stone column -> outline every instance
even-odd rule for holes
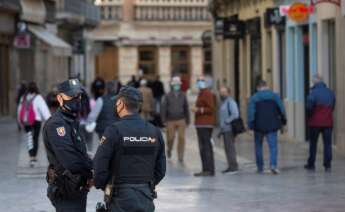
[[[192,89],[196,81],[198,76],[202,75],[203,73],[203,51],[201,46],[192,46],[191,49],[191,79],[190,84]]]
[[[171,48],[167,46],[161,46],[163,47],[159,47],[158,52],[159,57],[158,72],[164,85],[167,92],[169,89],[169,83],[171,76]]]
[[[137,47],[133,46],[121,46],[123,47],[119,47],[119,79],[120,79],[122,83],[127,83],[132,75],[136,75],[138,72],[138,52]]]

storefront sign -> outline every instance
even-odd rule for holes
[[[228,39],[239,39],[243,37],[245,33],[245,23],[232,17],[227,17],[229,18],[222,18],[216,19],[215,24],[215,34],[219,36],[223,36],[223,38]]]
[[[335,4],[339,6],[341,5],[341,1],[339,0],[312,0],[311,3],[313,5],[315,5],[321,3],[330,3]]]
[[[273,26],[271,25],[280,26],[284,26],[286,21],[286,17],[280,15],[280,13],[279,8],[270,8],[266,10],[265,17],[265,26],[268,27]]]
[[[304,22],[308,20],[310,14],[314,11],[314,7],[313,6],[309,6],[303,3],[298,2],[291,5],[288,11],[288,16],[291,20],[296,22],[299,23]]]
[[[14,45],[16,48],[27,49],[25,48],[30,48],[31,46],[31,36],[28,34],[21,34],[16,36],[15,36],[14,41]]]

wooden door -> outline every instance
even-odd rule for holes
[[[191,70],[190,65],[191,67],[190,56],[190,48],[187,46],[182,46],[178,47],[172,47],[171,54],[171,59],[172,75],[177,75],[181,77],[182,83],[182,90],[185,91],[189,89],[190,85]]]
[[[105,47],[103,52],[96,56],[96,75],[97,77],[101,77],[107,81],[118,79],[118,48],[114,46],[108,46],[106,47]]]

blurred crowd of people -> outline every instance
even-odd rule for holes
[[[169,89],[168,93],[158,75],[152,81],[142,77],[133,76],[127,84],[136,88],[142,93],[143,99],[140,115],[147,121],[160,128],[166,128],[166,135],[167,157],[171,158],[175,140],[177,136],[177,158],[180,163],[184,163],[184,156],[186,141],[185,133],[186,129],[191,123],[191,113],[194,113],[194,125],[196,129],[202,167],[200,172],[194,176],[215,176],[215,166],[212,139],[213,131],[216,126],[220,129],[218,137],[223,138],[226,157],[229,165],[222,173],[236,173],[239,169],[236,154],[236,147],[235,143],[236,137],[248,128],[254,131],[255,153],[258,173],[264,173],[263,146],[263,138],[267,139],[270,152],[270,164],[269,168],[272,174],[279,174],[278,165],[278,133],[287,123],[285,108],[281,98],[268,87],[266,82],[261,80],[257,84],[257,91],[249,100],[247,116],[248,127],[244,126],[238,105],[232,95],[230,88],[221,86],[215,95],[211,79],[200,75],[196,83],[198,94],[195,104],[191,106],[189,102],[180,76],[173,76],[169,83]],[[100,139],[107,126],[119,119],[114,109],[116,96],[122,86],[121,82],[117,80],[108,81],[98,77],[93,82],[90,89],[91,96],[85,87],[81,97],[80,128],[89,151],[93,151],[93,131]],[[57,109],[59,105],[56,98],[57,92],[55,88],[44,98],[40,93],[36,83],[22,83],[18,91],[17,103],[18,107],[18,128],[26,132],[26,139],[28,151],[30,158],[30,166],[34,167],[37,160],[39,134],[42,122],[47,120]],[[331,147],[332,137],[333,112],[335,105],[335,97],[332,91],[328,89],[320,76],[314,76],[314,85],[308,98],[307,107],[311,135],[309,160],[305,168],[309,170],[315,170],[315,162],[317,142],[319,134],[323,133],[325,153],[324,166],[327,171],[331,169],[332,151]]]

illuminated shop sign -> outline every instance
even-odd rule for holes
[[[310,6],[304,3],[298,2],[295,3],[287,6],[282,6],[279,8],[281,16],[288,16],[289,19],[295,22],[299,23],[307,21],[310,15],[310,14],[314,13],[315,9],[314,5],[312,5]]]

